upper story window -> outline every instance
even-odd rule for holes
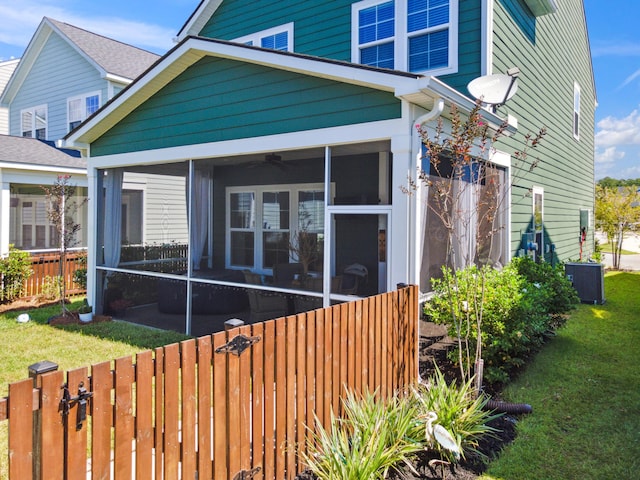
[[[458,0],[393,0],[389,1],[371,0],[364,0],[352,5],[352,61],[378,67],[415,72],[429,71],[433,76],[457,71],[457,12]]]
[[[573,114],[573,135],[575,139],[579,140],[580,126],[580,86],[574,81],[574,91]]]
[[[40,106],[27,109],[21,111],[21,135],[24,137],[35,138],[43,140],[46,140],[47,136],[47,106],[45,105]]]
[[[293,22],[234,39],[235,42],[242,43],[249,45],[276,50],[293,52]]]
[[[93,113],[99,109],[100,105],[100,93],[98,92],[88,94],[74,97],[68,99],[68,126],[70,131],[77,127],[81,123]]]

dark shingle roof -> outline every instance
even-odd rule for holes
[[[80,157],[78,151],[57,148],[50,142],[43,141],[36,139],[4,135],[0,135],[0,162],[20,164],[36,165],[45,167],[59,167],[86,168],[86,160]]]
[[[89,57],[108,73],[133,80],[141,74],[160,58],[159,55],[129,45],[82,29],[47,17],[47,20]]]

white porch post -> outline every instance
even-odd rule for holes
[[[2,189],[0,193],[0,254],[5,255],[9,253],[10,229],[10,182],[4,182],[2,170],[0,168],[0,184],[2,185]]]
[[[391,249],[388,249],[389,265],[391,269],[390,278],[392,287],[399,283],[408,283],[412,284],[418,281],[414,266],[417,246],[414,241],[415,215],[412,207],[413,197],[404,193],[400,190],[400,186],[407,186],[409,175],[415,176],[413,169],[411,135],[396,135],[391,138],[391,150],[393,155],[392,178],[391,184],[393,199],[393,213],[389,230]]]

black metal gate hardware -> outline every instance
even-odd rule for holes
[[[230,353],[239,356],[243,353],[242,352],[251,346],[259,342],[261,338],[260,336],[248,337],[242,334],[235,337],[226,344],[219,347],[215,350],[215,353]]]
[[[60,409],[64,417],[68,416],[70,410],[73,405],[77,403],[78,407],[76,417],[76,430],[81,430],[83,423],[86,419],[88,398],[93,397],[93,392],[88,392],[84,386],[84,382],[80,382],[78,389],[78,394],[75,396],[71,396],[67,383],[62,386],[63,392],[63,396],[60,402]]]
[[[254,476],[261,471],[261,467],[259,466],[249,470],[243,470],[234,476],[233,480],[248,480],[252,478]]]

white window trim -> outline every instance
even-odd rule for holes
[[[245,43],[252,42],[254,46],[260,47],[262,38],[285,32],[287,33],[287,52],[294,52],[294,22],[290,22],[285,24],[270,28],[231,40],[238,43]]]
[[[231,212],[229,207],[231,195],[235,193],[250,192],[255,194],[256,202],[254,237],[254,257],[252,271],[263,274],[272,274],[272,269],[262,268],[263,251],[261,238],[264,231],[261,226],[262,224],[262,205],[263,203],[262,194],[266,192],[281,192],[285,191],[289,192],[289,199],[290,203],[289,214],[289,226],[288,233],[293,234],[298,228],[298,208],[297,195],[299,191],[320,190],[324,191],[325,183],[311,183],[309,184],[290,184],[256,185],[239,186],[227,187],[225,195],[226,200],[225,239],[225,267],[228,269],[241,269],[248,268],[244,266],[232,265],[230,261],[231,257],[231,230],[230,226],[231,218]]]
[[[48,105],[46,104],[39,105],[23,109],[20,111],[19,136],[23,136],[23,115],[28,112],[32,113],[32,123],[31,128],[32,138],[36,138],[35,133],[35,111],[44,108],[46,116],[45,135],[45,139],[48,139]]]
[[[67,98],[66,119],[67,117],[66,127],[67,125],[67,131],[70,131],[69,125],[71,124],[69,113],[69,105],[72,101],[77,100],[81,100],[85,102],[83,106],[85,107],[83,113],[83,117],[81,120],[82,123],[88,117],[86,113],[86,98],[94,96],[98,96],[98,108],[102,107],[102,96],[100,91],[94,91],[84,94],[78,95],[71,97]]]
[[[573,114],[572,125],[573,130],[572,131],[573,136],[576,140],[580,140],[580,136],[581,104],[581,90],[579,84],[576,82],[574,82],[574,92],[572,101],[573,105],[572,110]],[[576,106],[576,95],[578,100],[577,105],[577,109]],[[577,122],[575,121],[577,117]]]
[[[536,223],[535,218],[536,208],[535,201],[538,194],[541,198],[541,222],[542,228],[541,243],[538,247],[543,256],[545,251],[544,238],[544,223],[545,225],[544,216],[544,187],[534,186],[532,188],[532,211],[534,240],[535,242],[535,236],[538,232],[536,228]]]
[[[428,29],[418,32],[407,32],[407,18],[408,12],[406,0],[395,0],[394,6],[395,36],[387,39],[366,44],[368,46],[394,41],[394,70],[407,71],[409,61],[408,48],[409,38],[418,35],[428,32]],[[422,73],[427,72],[431,75],[435,76],[454,73],[458,71],[458,0],[449,0],[449,22],[448,27],[438,27],[429,30],[435,31],[448,28],[449,33],[448,67],[420,71],[412,73]],[[390,0],[364,0],[352,4],[351,27],[351,62],[360,64],[360,47],[358,35],[358,14],[360,10],[374,6],[378,4],[385,3]]]

